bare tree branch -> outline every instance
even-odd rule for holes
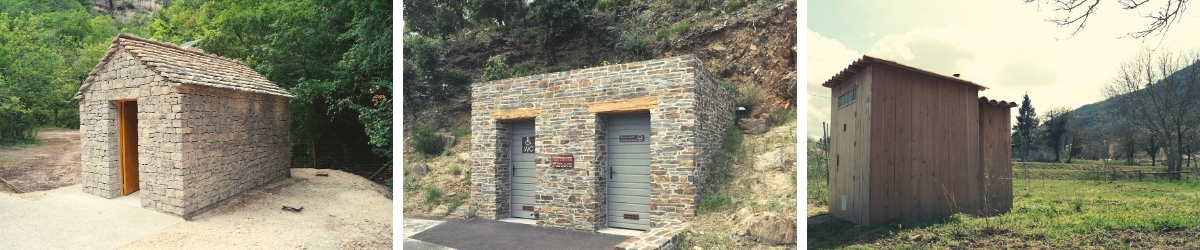
[[[1045,21],[1060,27],[1075,27],[1066,39],[1074,36],[1085,28],[1090,17],[1097,12],[1101,0],[1022,0],[1024,4],[1037,3],[1039,7],[1043,4],[1056,7],[1051,11],[1065,13],[1065,17],[1046,18]],[[1125,34],[1117,38],[1131,38],[1144,40],[1148,36],[1160,36],[1165,34],[1173,24],[1178,23],[1186,9],[1187,0],[1168,0],[1163,6],[1147,15],[1141,17],[1151,20],[1145,29]],[[1115,0],[1121,5],[1123,10],[1136,10],[1146,5],[1151,0]]]

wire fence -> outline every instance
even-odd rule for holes
[[[298,168],[334,169],[361,176],[381,184],[392,174],[387,168],[392,160],[376,155],[369,146],[355,146],[342,142],[316,142],[314,143],[292,143],[292,156],[291,167]]]

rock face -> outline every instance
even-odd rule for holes
[[[756,157],[753,167],[756,171],[777,171],[782,170],[783,160],[783,155],[778,148],[772,151],[765,153]]]
[[[103,13],[107,14],[111,17],[122,22],[128,22],[134,19],[138,15],[151,16],[159,10],[163,8],[167,0],[93,0],[93,8]]]
[[[767,123],[765,119],[757,118],[743,118],[738,120],[738,124],[745,134],[760,134],[766,132],[768,129]]]
[[[756,241],[775,245],[796,244],[796,224],[795,219],[791,219],[786,216],[770,212],[762,212],[747,217],[742,223],[746,230],[747,237]]]
[[[426,164],[424,163],[416,163],[409,167],[409,172],[417,176],[421,176],[426,174],[428,172],[428,168]]]

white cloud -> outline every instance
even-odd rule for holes
[[[858,52],[847,49],[841,42],[824,37],[807,28],[807,68],[806,87],[808,94],[805,98],[807,105],[807,121],[808,135],[819,137],[822,133],[821,123],[830,121],[830,90],[820,85],[845,68],[855,60],[859,59],[862,55]]]

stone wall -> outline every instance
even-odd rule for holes
[[[178,147],[183,156],[183,171],[171,177],[184,180],[183,201],[179,206],[184,208],[182,215],[186,215],[232,196],[277,179],[289,177],[290,145],[288,98],[276,96],[198,86],[184,85],[177,88],[182,95],[181,117],[172,125],[182,131],[182,143]]]
[[[165,205],[183,187],[181,182],[156,181],[167,179],[167,170],[181,167],[177,164],[182,158],[176,149],[179,141],[178,131],[168,129],[174,119],[178,118],[179,94],[165,82],[163,78],[146,68],[122,48],[98,73],[93,84],[80,102],[81,160],[82,182],[84,192],[107,198],[114,198],[120,196],[117,111],[116,100],[137,99],[139,145],[138,150],[139,176],[143,206],[170,213],[182,212],[181,207]]]
[[[139,188],[143,207],[182,216],[271,180],[287,176],[290,154],[287,98],[171,83],[144,66],[123,49],[118,49],[113,57],[98,72],[94,82],[80,100],[82,177],[83,192],[107,198],[120,197],[116,100],[137,99],[138,138]]]
[[[700,97],[697,104],[698,116],[696,134],[698,142],[698,149],[694,159],[698,173],[695,182],[702,184],[696,186],[703,186],[708,183],[708,177],[715,159],[721,148],[726,130],[732,126],[736,119],[735,111],[729,111],[730,107],[736,106],[736,101],[727,88],[705,71],[700,71],[696,80],[697,93]],[[688,195],[696,201],[703,200],[701,190],[693,190],[693,194]],[[693,212],[696,207],[689,207]]]
[[[609,114],[648,112],[651,116],[651,224],[668,220],[685,220],[695,215],[697,181],[708,160],[700,159],[710,154],[711,134],[720,135],[732,121],[733,112],[732,99],[701,66],[701,62],[692,55],[484,82],[474,84],[472,92],[472,199],[481,218],[495,219],[508,218],[508,121],[534,119],[537,139],[536,182],[537,224],[543,226],[592,231],[604,227],[607,168],[605,164],[605,119]],[[569,153],[575,156],[575,168],[555,169],[549,167],[550,155]],[[601,104],[614,108],[600,110]],[[711,116],[714,121],[699,121]],[[703,116],[698,115],[703,112],[712,112]]]

